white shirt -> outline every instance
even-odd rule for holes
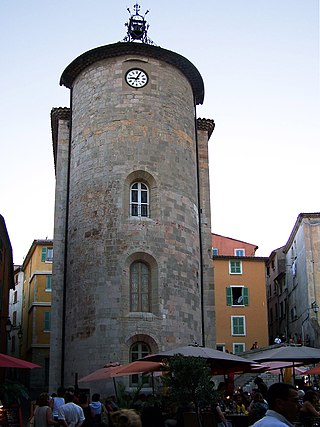
[[[266,415],[261,419],[255,423],[254,423],[252,427],[285,427],[289,426],[290,427],[294,427],[294,425],[287,420],[284,416],[277,412],[272,410],[267,410]]]
[[[60,407],[58,411],[58,419],[66,421],[69,426],[75,426],[79,423],[81,422],[82,423],[85,419],[83,411],[83,409],[79,406],[72,402],[68,402]]]

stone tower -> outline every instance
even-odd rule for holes
[[[61,84],[70,89],[70,108],[54,108],[51,113],[56,179],[51,352],[50,357],[50,389],[54,390],[61,384],[67,385],[111,361],[127,362],[146,354],[196,342],[213,347],[215,334],[208,165],[208,141],[214,128],[214,121],[196,118],[196,105],[202,104],[204,96],[203,80],[197,69],[185,58],[171,51],[143,42],[135,42],[131,40],[104,46],[86,52],[74,60],[62,73]]]

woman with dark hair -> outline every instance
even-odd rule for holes
[[[320,412],[316,411],[316,407],[318,403],[319,397],[317,392],[312,390],[308,390],[303,397],[303,404],[300,410],[300,414],[299,417],[304,426],[312,426],[315,419],[316,418],[320,417]]]
[[[35,410],[34,413],[34,426],[37,427],[46,427],[50,425],[54,425],[58,426],[60,422],[54,421],[52,414],[52,411],[50,407],[50,398],[48,393],[41,393],[39,396],[38,401],[38,405]]]
[[[82,427],[90,427],[94,424],[93,423],[94,416],[92,408],[89,405],[89,400],[86,394],[82,393],[84,394],[80,394],[79,399],[79,405],[82,407],[85,418],[85,420],[82,425]]]
[[[249,418],[252,424],[260,419],[264,417],[265,414],[268,409],[268,405],[260,392],[256,391],[253,396],[252,402],[248,408],[249,416]]]

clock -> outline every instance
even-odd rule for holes
[[[148,82],[149,79],[147,73],[141,69],[135,68],[136,69],[132,69],[128,70],[125,76],[125,80],[128,85],[134,88],[141,88],[145,86]]]

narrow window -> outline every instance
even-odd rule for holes
[[[218,256],[218,248],[212,248],[212,256]]]
[[[44,312],[44,331],[50,331],[51,329],[51,313],[49,312]]]
[[[135,262],[131,265],[130,272],[130,293],[131,301],[130,310],[134,312],[150,312],[150,268],[146,263],[142,262]]]
[[[234,336],[244,336],[246,335],[245,328],[245,316],[231,316],[231,334]]]
[[[132,184],[130,191],[130,208],[131,216],[144,217],[149,217],[149,192],[148,188],[146,184],[139,182],[135,182],[137,183]]]
[[[229,273],[232,274],[242,274],[242,262],[240,261],[232,260],[230,261],[229,262]]]
[[[46,278],[46,286],[45,290],[49,292],[52,290],[52,277],[51,275],[47,275]]]

